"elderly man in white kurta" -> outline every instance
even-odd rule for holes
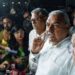
[[[46,34],[45,35],[46,26],[46,22],[48,14],[48,13],[45,9],[39,8],[35,8],[37,9],[32,10],[31,14],[31,18],[33,29],[30,33],[29,36],[29,51],[30,49],[29,62],[30,70],[34,72],[36,71],[38,60],[35,59],[39,59],[38,58],[37,54],[39,53],[40,49],[36,50],[36,49],[32,47],[35,46],[33,43],[35,42],[36,44],[38,41],[38,44],[39,42],[42,48],[44,42],[46,41],[47,37],[45,36]],[[40,42],[41,42],[42,43],[40,43]],[[36,46],[37,46],[38,45],[36,45]]]
[[[47,20],[47,27],[49,28],[49,32],[51,32],[50,38],[47,40],[39,54],[40,54],[40,57],[39,58],[37,70],[35,75],[75,75],[75,64],[73,62],[72,55],[69,51],[70,41],[69,33],[70,25],[69,19],[66,13],[62,11],[58,10],[54,10],[56,11],[52,11],[49,15],[48,19]]]

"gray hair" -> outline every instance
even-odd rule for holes
[[[47,17],[48,15],[48,11],[46,9],[42,8],[37,8],[33,10],[32,9],[31,14],[34,13],[39,16]]]
[[[64,23],[70,25],[71,25],[70,22],[70,20],[67,13],[64,11],[60,10],[57,10],[53,11],[49,13],[49,17],[53,16],[54,15],[59,15],[64,18]]]

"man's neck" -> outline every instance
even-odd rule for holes
[[[40,35],[45,32],[45,29],[42,30],[38,31],[40,30],[36,31],[38,35],[39,34]]]

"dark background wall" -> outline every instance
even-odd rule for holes
[[[37,7],[41,7],[45,8],[50,11],[50,10],[59,9],[59,8],[62,9],[66,7],[67,6],[75,6],[75,0],[0,0],[0,16],[8,15],[9,14],[12,7],[14,7],[14,8],[18,14],[23,14],[24,9],[28,8],[30,11],[33,9]],[[14,2],[14,4],[11,3]],[[20,3],[19,4],[19,2],[20,2]]]

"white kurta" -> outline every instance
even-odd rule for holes
[[[65,39],[58,44],[54,46],[53,46],[51,42],[50,43],[48,39],[40,53],[40,55],[38,63],[38,67],[35,75],[75,75],[75,66],[72,59],[72,55],[73,54],[69,53],[68,49],[69,51],[70,39],[69,37]]]
[[[41,39],[46,40],[48,36],[46,34],[44,37],[44,32],[41,34],[40,35],[38,34],[37,33],[35,29],[34,29],[30,32],[29,37],[29,50],[31,50],[33,45],[33,40],[36,38],[41,37]]]
[[[36,71],[38,62],[39,54],[40,53],[36,54],[33,54],[31,51],[33,43],[33,40],[38,37],[42,37],[40,38],[43,39],[45,42],[48,37],[48,35],[45,35],[45,37],[43,32],[41,35],[40,35],[35,32],[37,31],[33,29],[30,33],[29,36],[29,48],[30,52],[29,59],[29,65],[31,70]]]

